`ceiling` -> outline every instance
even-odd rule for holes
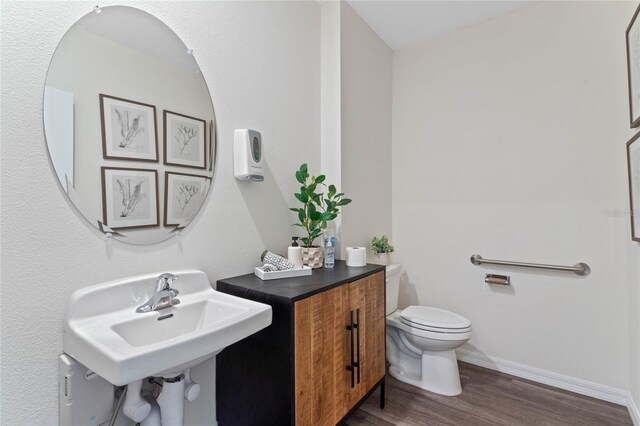
[[[423,0],[419,1],[391,0],[382,1],[368,0],[346,0],[349,4],[387,44],[393,50],[402,49],[419,43],[426,40],[506,14],[530,5],[534,1],[431,1]]]

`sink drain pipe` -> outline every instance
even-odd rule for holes
[[[184,412],[185,388],[185,382],[183,374],[173,378],[165,378],[163,385],[162,391],[157,398],[157,402],[160,408],[162,422],[162,426],[183,426]]]
[[[129,418],[135,422],[141,422],[148,416],[151,410],[151,404],[141,396],[142,380],[138,380],[127,385],[127,391],[122,409],[123,413]]]

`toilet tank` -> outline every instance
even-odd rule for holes
[[[399,292],[400,274],[401,270],[400,265],[390,265],[386,267],[386,315],[389,315],[395,311],[398,308]]]

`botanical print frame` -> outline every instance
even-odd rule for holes
[[[159,226],[158,175],[157,170],[145,169],[134,169],[114,167],[101,167],[102,179],[102,191],[103,223],[113,229],[153,227]]]
[[[216,139],[216,128],[212,119],[209,124],[209,166],[208,170],[211,172],[213,169],[213,165],[215,161],[215,153],[217,140]]]
[[[104,159],[121,159],[154,162],[158,162],[158,150],[157,131],[156,108],[152,105],[99,93],[102,138]]]
[[[640,133],[638,133],[626,144],[629,187],[630,210],[632,241],[640,241],[640,209],[639,211],[640,205],[636,206],[636,204],[640,203],[640,141],[639,143]]]
[[[204,169],[206,168],[206,121],[193,117],[166,110],[163,110],[164,132],[164,164]]]
[[[165,172],[165,179],[164,220],[164,226],[184,226],[190,222],[198,212],[205,200],[209,178],[202,176],[173,172]]]
[[[626,31],[626,44],[627,60],[628,82],[629,98],[630,126],[633,128],[640,126],[640,22],[636,19],[640,11],[640,6],[638,6],[630,23]]]

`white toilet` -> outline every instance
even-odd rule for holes
[[[396,379],[432,392],[444,395],[453,396],[461,393],[461,386],[455,350],[471,338],[471,321],[462,316],[442,309],[424,306],[410,306],[402,310],[398,310],[399,283],[401,269],[399,265],[386,266],[386,355],[390,366],[389,373]]]

